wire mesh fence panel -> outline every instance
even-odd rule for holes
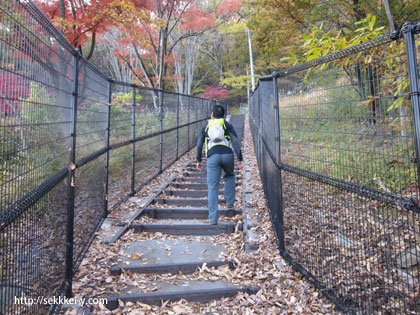
[[[131,145],[127,145],[114,149],[109,152],[109,158],[110,162],[109,169],[109,177],[108,181],[109,189],[108,193],[109,205],[108,204],[109,209],[113,209],[118,202],[130,193],[131,181],[131,175],[132,171],[131,167],[132,149]]]
[[[59,184],[67,176],[65,171],[53,177],[68,164],[71,104],[70,99],[73,84],[72,73],[73,56],[64,49],[60,40],[52,40],[53,36],[34,15],[34,7],[30,4],[11,1],[1,1],[0,28],[0,169],[1,173],[0,184],[0,272],[1,276],[0,313],[5,313],[45,312],[46,308],[39,305],[26,305],[21,298],[41,296],[47,294],[57,295],[64,281],[65,233],[65,203],[63,199],[64,184]],[[33,189],[37,189],[38,198],[33,198]],[[48,192],[45,187],[51,184],[54,188]]]
[[[39,296],[58,296],[63,287],[65,272],[65,259],[66,253],[65,242],[66,216],[66,199],[61,196],[66,194],[67,188],[66,184],[59,184],[18,218],[4,228],[2,223],[0,243],[1,253],[0,267],[1,271],[1,297],[0,310],[2,314],[16,314],[31,313],[35,314],[48,313],[50,305],[30,305],[24,299],[35,299]]]
[[[176,141],[176,131],[170,131],[172,132],[168,132],[163,135],[163,167],[166,168],[173,163],[176,159],[176,146],[172,145],[177,142]]]
[[[74,270],[76,270],[83,257],[84,252],[92,239],[93,234],[95,233],[105,215],[105,207],[104,203],[105,199],[104,183],[106,182],[106,170],[105,165],[106,159],[106,155],[102,155],[93,161],[78,168],[76,172],[76,190],[75,195],[74,226],[74,248],[73,252],[74,262]]]
[[[188,131],[188,127],[183,127],[178,130],[179,137],[179,145],[178,149],[179,155],[180,156],[185,153],[189,150]]]
[[[420,291],[420,256],[418,162],[416,142],[414,114],[419,109],[413,101],[409,73],[412,69],[404,39],[393,39],[388,35],[344,51],[262,78],[250,101],[250,124],[261,176],[277,234],[281,253],[288,261],[311,280],[344,311],[360,313],[419,313],[418,295]],[[278,118],[280,137],[276,145],[276,113],[272,108],[273,82],[278,90]]]
[[[111,87],[112,91],[110,115],[110,144],[113,145],[126,142],[132,139],[132,121],[133,99],[133,89],[128,85],[116,84],[112,84]],[[140,93],[136,93],[136,102],[140,100]],[[139,122],[139,130],[141,125]]]
[[[107,130],[108,124],[108,106],[110,87],[108,80],[103,75],[92,69],[88,63],[81,59],[78,66],[77,106],[76,119],[76,135],[75,140],[76,160],[80,160],[94,154],[107,146],[108,134]],[[80,262],[84,251],[98,227],[101,220],[105,215],[105,184],[107,180],[106,175],[106,156],[102,154],[101,156],[76,170],[75,185],[73,231],[73,253],[74,263],[73,268],[75,271]]]
[[[102,75],[93,70],[84,60],[79,61],[78,76],[77,99],[76,144],[76,158],[80,159],[89,155],[105,147],[107,143],[108,108],[109,92],[109,81]]]
[[[110,137],[109,142],[111,146],[117,145],[131,141],[133,136],[132,131],[133,94],[133,88],[128,85],[113,83],[111,86],[112,95],[110,109],[110,129],[109,133]],[[131,161],[132,151],[131,145],[127,145],[113,149],[109,153],[109,167],[108,194],[109,203],[108,207],[112,209],[118,202],[130,192]],[[138,93],[136,93],[136,101],[139,100]]]
[[[179,125],[183,125],[188,123],[189,121],[188,117],[189,105],[189,99],[187,96],[181,95],[179,98],[180,105],[179,106]]]
[[[136,181],[136,188],[140,187],[146,183],[155,176],[159,174],[160,145],[159,140],[159,136],[155,136],[136,143],[136,162],[135,167],[136,173],[135,177]]]
[[[163,130],[164,130],[177,127],[177,117],[178,99],[177,94],[173,93],[162,93],[163,99],[162,105],[163,107]]]
[[[68,143],[70,122],[68,117],[71,112],[70,96],[72,91],[71,65],[72,55],[64,53],[59,56],[53,51],[59,49],[59,43],[50,44],[50,34],[35,25],[36,21],[23,8],[21,4],[12,2],[5,4],[7,10],[1,17],[0,75],[1,137],[1,149],[0,154],[2,174],[1,183],[1,211],[5,210],[23,195],[31,191],[41,183],[65,166],[68,159]],[[36,39],[32,54],[28,50],[30,41]],[[45,59],[48,55],[52,57],[49,61]]]
[[[160,131],[160,118],[159,109],[158,92],[153,90],[146,89],[140,88],[136,88],[136,137],[141,137],[149,135]]]

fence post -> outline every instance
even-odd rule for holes
[[[411,90],[410,96],[413,108],[413,113],[415,133],[415,141],[416,157],[417,169],[418,187],[420,187],[420,158],[419,154],[420,146],[420,98],[419,75],[418,71],[415,41],[413,32],[414,24],[410,22],[403,24],[402,30],[404,38],[406,43],[407,57],[408,69],[409,74],[410,92]]]
[[[282,176],[282,172],[280,168],[277,171],[277,179],[276,177],[278,191],[277,196],[277,219],[278,221],[277,234],[279,242],[279,251],[284,252],[285,250],[283,216],[283,197]],[[273,73],[273,94],[274,100],[273,104],[274,108],[275,130],[274,129],[275,134],[276,152],[277,163],[280,163],[281,159],[280,152],[280,133],[279,110],[279,103],[278,92],[277,77],[275,73]]]
[[[198,121],[198,103],[196,103],[195,108],[195,118],[194,131],[194,135],[196,136],[198,135],[198,131],[199,125],[197,121]],[[201,106],[203,101],[201,98]]]
[[[131,173],[131,190],[130,195],[133,196],[135,195],[135,148],[136,126],[135,122],[136,106],[136,89],[135,85],[132,85],[132,151],[131,164],[132,168]]]
[[[176,126],[176,160],[178,160],[179,156],[179,118],[180,100],[180,96],[181,95],[177,94],[177,109]]]
[[[160,154],[159,169],[159,173],[162,173],[163,169],[163,95],[162,91],[159,91],[159,104],[160,124],[160,133],[159,140]]]
[[[76,152],[76,137],[77,115],[78,82],[79,68],[78,63],[79,59],[79,55],[73,55],[73,82],[71,102],[72,102],[71,125],[70,150],[69,159],[68,193],[67,200],[67,211],[66,234],[66,253],[65,292],[67,298],[72,298],[72,287],[73,265],[74,235],[74,218],[75,196],[75,184],[76,176],[75,172]]]
[[[104,213],[105,218],[109,214],[108,210],[109,188],[109,171],[110,161],[109,163],[110,157],[110,122],[111,114],[112,92],[112,81],[109,81],[108,101],[107,122],[107,126],[106,130],[107,136],[106,149],[107,147],[106,156],[106,167],[105,184],[105,188]]]

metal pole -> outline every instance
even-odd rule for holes
[[[251,75],[252,91],[256,90],[255,89],[255,79],[254,74],[253,57],[252,46],[250,30],[248,28],[247,31],[249,47],[250,62],[251,70]]]
[[[179,156],[179,118],[180,100],[180,96],[181,95],[177,94],[177,110],[176,127],[176,160],[178,160]]]
[[[189,97],[188,100],[188,119],[187,136],[188,140],[187,145],[187,149],[188,147],[187,152],[190,148],[190,105],[191,97]]]
[[[402,30],[406,44],[408,68],[409,75],[410,89],[411,91],[410,96],[412,104],[414,122],[415,134],[417,173],[418,187],[420,187],[420,158],[419,154],[420,146],[420,98],[419,76],[417,62],[416,49],[414,35],[413,33],[414,25],[413,23],[405,23],[402,28]]]
[[[277,234],[279,242],[279,249],[281,252],[285,252],[284,229],[283,210],[284,206],[283,202],[282,179],[282,171],[278,168],[276,177],[278,193],[276,194],[277,198],[276,202],[277,204],[277,230]],[[277,78],[273,73],[273,84],[274,110],[275,128],[274,132],[276,147],[276,154],[277,162],[280,163],[280,132],[279,109],[278,86],[277,82]]]
[[[105,186],[105,192],[104,209],[105,213],[104,215],[105,217],[109,214],[108,207],[109,184],[109,169],[110,161],[109,163],[110,157],[109,149],[110,145],[110,122],[111,114],[112,92],[112,82],[110,81],[109,83],[108,100],[107,124],[107,141],[106,145],[107,149],[106,154],[106,165]]]
[[[75,196],[75,185],[76,175],[75,171],[76,153],[76,143],[77,109],[78,87],[78,79],[79,69],[78,64],[79,56],[75,55],[73,59],[73,85],[72,98],[71,131],[70,144],[69,165],[68,188],[67,211],[66,236],[66,261],[65,284],[66,285],[65,292],[67,298],[72,298],[72,287],[73,265],[74,235],[74,218]]]
[[[198,122],[197,124],[198,116],[198,103],[196,103],[195,110],[195,121],[196,123],[194,125],[194,135],[196,136],[198,133]],[[201,105],[203,104],[203,100],[201,98]]]
[[[249,107],[250,95],[249,80],[248,78],[249,74],[248,67],[248,63],[246,66],[247,85],[247,91],[248,109]]]
[[[162,91],[159,91],[159,103],[160,123],[160,134],[159,138],[160,156],[159,169],[159,173],[162,173],[163,169],[163,95]]]
[[[136,172],[135,165],[135,158],[136,160],[135,153],[135,147],[136,129],[136,125],[135,120],[136,116],[136,88],[133,84],[132,89],[132,157],[131,161],[132,165],[131,180],[131,191],[130,195],[133,196],[135,195],[135,170]]]

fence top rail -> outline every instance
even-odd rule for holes
[[[271,80],[275,77],[276,78],[283,77],[287,75],[309,69],[319,65],[323,64],[342,58],[385,44],[400,38],[404,32],[411,31],[415,34],[420,33],[420,21],[416,25],[410,22],[406,22],[401,29],[402,30],[397,30],[391,33],[386,34],[373,39],[339,51],[318,58],[283,70],[274,72],[270,75],[261,76],[259,79],[261,81],[267,81]],[[259,84],[255,87],[258,88]]]

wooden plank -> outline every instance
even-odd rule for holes
[[[164,234],[175,235],[208,235],[229,234],[235,232],[235,225],[230,223],[221,223],[216,225],[206,224],[131,224],[130,229],[137,233],[145,232],[149,232],[154,233],[159,232]],[[242,224],[238,225],[239,230],[242,230]]]
[[[208,219],[208,208],[148,208],[144,210],[144,214],[152,218],[157,219]],[[241,210],[218,209],[221,216],[230,217],[243,213]]]
[[[152,305],[161,305],[163,301],[176,301],[182,299],[198,302],[206,302],[217,299],[220,299],[224,297],[232,297],[241,291],[250,294],[255,294],[259,291],[259,287],[232,287],[230,288],[207,289],[197,290],[185,290],[181,292],[157,292],[141,293],[129,295],[112,296],[107,298],[108,302],[106,306],[109,310],[115,310],[118,306],[118,300],[125,302],[132,302],[134,303],[139,302]]]
[[[129,265],[111,267],[110,272],[114,275],[120,275],[122,272],[122,270],[127,271],[134,273],[147,273],[145,274],[153,273],[157,273],[161,274],[166,273],[176,274],[180,271],[184,274],[189,274],[194,272],[206,262],[207,267],[217,267],[225,265],[229,265],[230,269],[234,269],[234,261],[198,261],[196,262],[174,264],[150,265],[137,266],[133,266]]]

